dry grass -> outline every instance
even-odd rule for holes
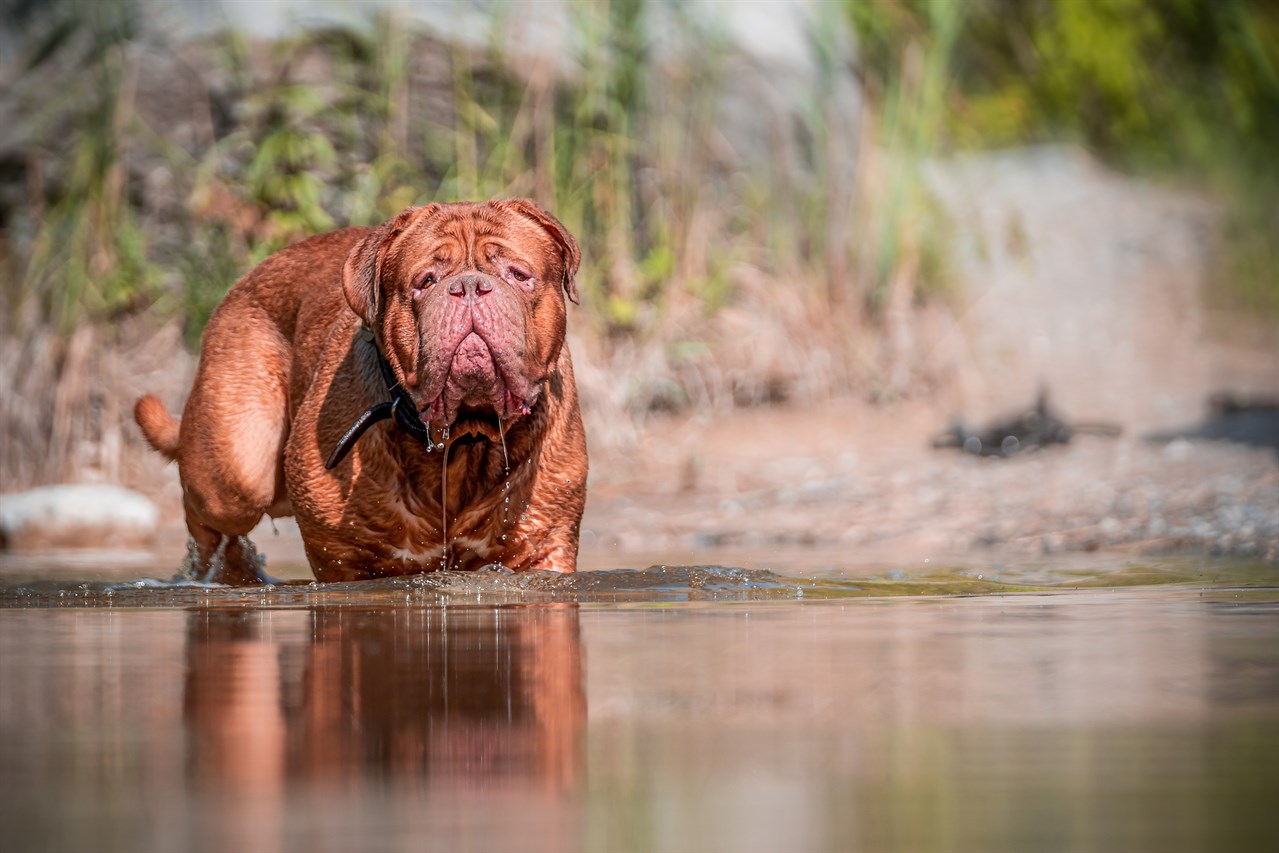
[[[653,413],[692,410],[715,414],[738,406],[908,392],[917,376],[909,329],[917,301],[936,289],[927,255],[938,246],[916,175],[928,142],[919,110],[934,109],[937,60],[893,96],[899,118],[889,129],[906,153],[893,159],[890,179],[872,180],[873,139],[845,61],[847,34],[814,46],[821,68],[817,89],[797,95],[774,87],[771,72],[688,20],[675,19],[673,46],[660,62],[651,57],[641,3],[619,2],[578,8],[579,68],[567,75],[502,51],[447,44],[389,17],[360,28],[303,32],[274,43],[252,43],[232,33],[191,45],[135,46],[132,28],[90,20],[10,91],[20,110],[56,90],[72,93],[41,112],[26,174],[43,176],[32,202],[10,216],[0,247],[22,269],[21,286],[0,294],[0,303],[16,306],[4,326],[0,424],[8,437],[0,458],[7,486],[72,479],[122,479],[149,468],[128,414],[137,392],[158,389],[176,409],[192,368],[172,334],[180,326],[192,347],[211,309],[236,277],[280,245],[335,224],[377,222],[412,202],[531,194],[555,212],[583,242],[582,305],[572,316],[577,370],[596,446],[629,446]],[[835,16],[826,31],[837,34],[847,23]]]
[[[194,359],[182,345],[180,329],[172,323],[158,330],[149,322],[136,320],[116,326],[84,324],[65,337],[48,328],[18,336],[0,336],[0,418],[4,439],[0,444],[0,468],[5,492],[55,482],[107,482],[148,489],[158,481],[165,462],[145,445],[131,419],[132,403],[143,392],[157,393],[178,412],[193,371]]]

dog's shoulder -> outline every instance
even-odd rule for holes
[[[369,227],[351,227],[308,238],[273,253],[242,277],[231,290],[215,314],[238,315],[245,311],[264,314],[279,326],[286,338],[294,339],[299,323],[305,326],[330,315],[344,304],[341,286],[343,266],[351,250],[374,229]]]
[[[360,240],[375,230],[371,227],[355,226],[311,237],[283,248],[263,260],[245,279],[276,285],[303,280],[313,281],[318,277],[331,278],[340,281],[342,268],[350,252]]]

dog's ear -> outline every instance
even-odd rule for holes
[[[355,245],[345,261],[342,276],[343,291],[348,304],[369,328],[373,328],[380,309],[381,277],[388,245],[415,219],[429,215],[441,207],[437,203],[422,207],[408,207],[391,220],[384,223]]]
[[[578,242],[562,223],[531,200],[523,198],[514,198],[496,202],[498,206],[514,210],[534,220],[546,230],[556,242],[562,254],[563,274],[563,287],[570,300],[577,305],[580,301],[579,294],[575,280],[581,261],[581,254]]]
[[[349,254],[343,267],[342,284],[345,297],[349,306],[361,319],[365,326],[372,328],[378,307],[378,254],[385,235],[384,227],[379,227],[359,242]]]

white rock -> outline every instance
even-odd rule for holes
[[[126,547],[146,544],[156,532],[159,511],[150,500],[140,493],[120,487],[100,484],[46,486],[23,492],[0,495],[0,545],[19,550],[46,548]]]

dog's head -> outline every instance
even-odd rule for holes
[[[575,278],[581,259],[577,241],[558,220],[526,198],[479,203],[439,204],[408,208],[357,244],[344,264],[343,285],[348,304],[374,333],[399,381],[418,405],[424,419],[453,424],[461,419],[483,422],[530,412],[555,367],[564,341],[566,315],[565,296],[577,302]]]

